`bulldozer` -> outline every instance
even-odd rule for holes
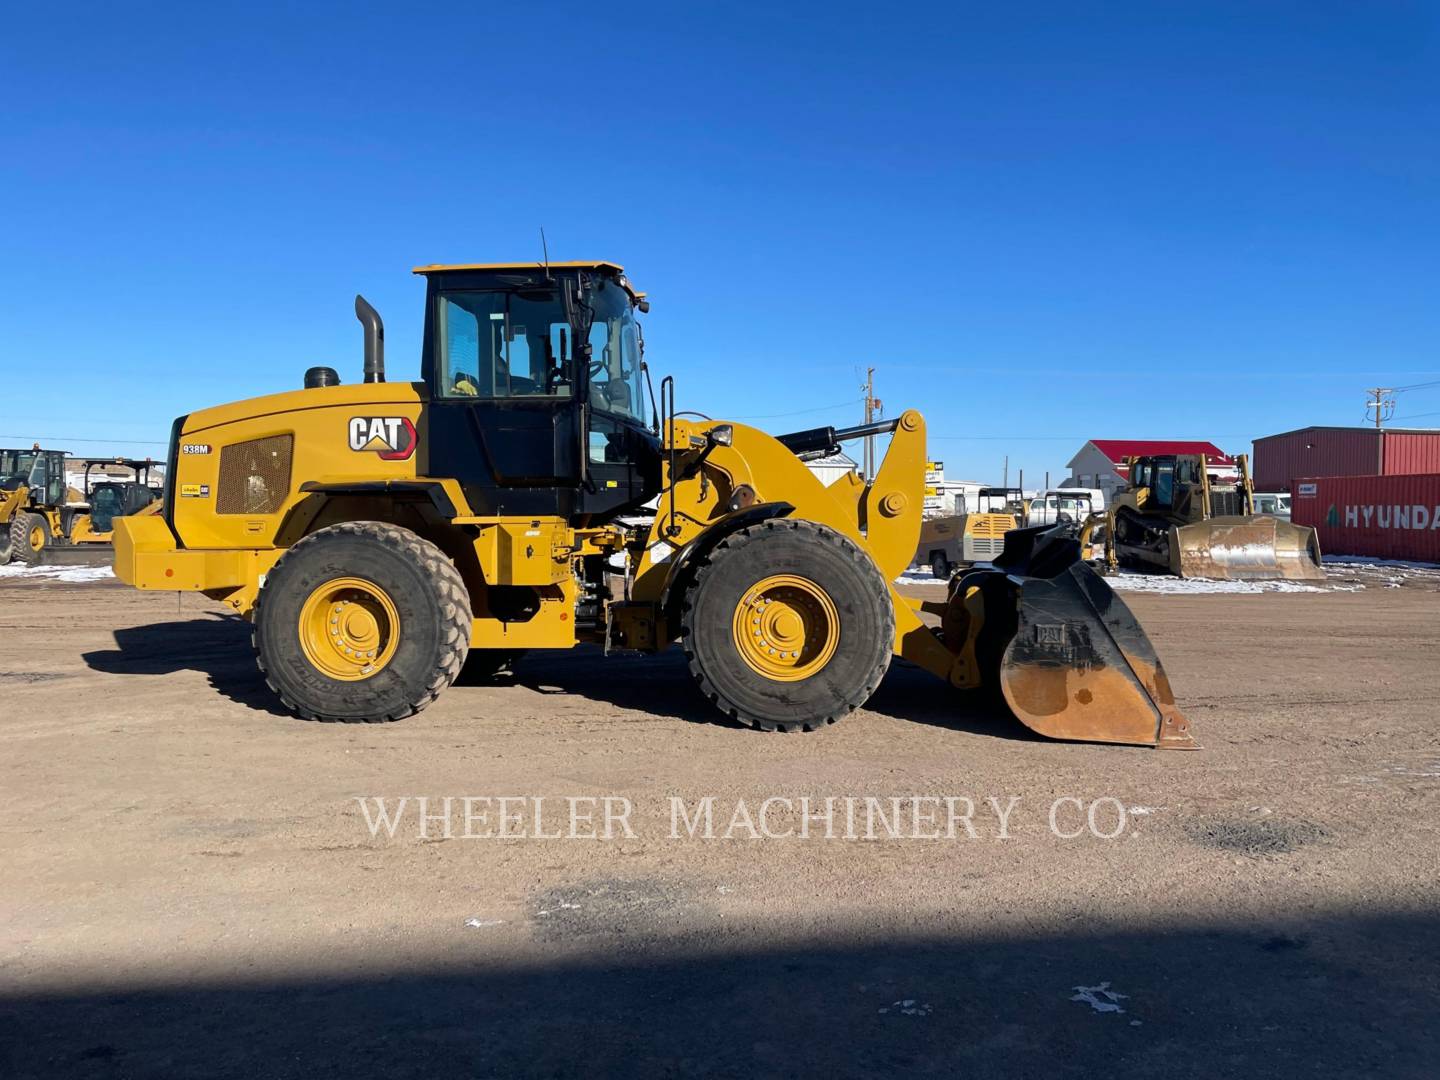
[[[525,650],[601,649],[653,653],[678,644],[700,693],[735,723],[771,732],[821,729],[866,703],[897,656],[957,688],[990,691],[1035,733],[1060,739],[1183,748],[1196,744],[1150,641],[1125,606],[1079,557],[1075,538],[1047,529],[1013,531],[995,565],[955,576],[943,602],[904,598],[892,584],[910,562],[919,536],[926,460],[925,422],[917,411],[850,428],[823,427],[773,436],[751,426],[677,410],[675,378],[664,377],[655,396],[637,317],[650,307],[620,266],[606,261],[418,266],[426,288],[419,381],[385,382],[383,321],[361,296],[354,301],[364,340],[363,382],[344,384],[333,367],[310,367],[298,389],[193,412],[174,421],[162,511],[117,520],[115,566],[120,579],[141,589],[197,591],[252,621],[255,657],[272,692],[302,719],[374,723],[407,718],[435,700],[463,670],[489,672]],[[823,486],[801,459],[854,439],[889,436],[877,473]]]
[[[1317,531],[1267,514],[1256,514],[1247,456],[1236,455],[1237,478],[1227,483],[1210,473],[1202,454],[1127,457],[1128,487],[1117,495],[1103,516],[1093,517],[1082,530],[1082,545],[1087,547],[1089,534],[1103,519],[1106,567],[1113,572],[1123,566],[1168,573],[1183,578],[1324,581]]]
[[[975,497],[975,509],[958,515],[950,515],[923,520],[914,562],[930,566],[933,576],[947,581],[957,569],[971,567],[978,563],[991,561],[1003,553],[1006,535],[1024,521],[1028,508],[1022,491],[1018,488],[986,487],[979,490]]]

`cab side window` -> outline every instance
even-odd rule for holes
[[[568,359],[568,325],[564,322],[558,302],[548,299],[532,300],[507,292],[481,292],[444,295],[435,316],[438,346],[437,394],[452,398],[569,397],[571,392]]]

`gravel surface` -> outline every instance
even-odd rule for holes
[[[1364,589],[1244,595],[1123,595],[1153,638],[1204,749],[1193,754],[1045,742],[917,670],[897,663],[869,707],[820,734],[770,737],[715,722],[679,658],[530,653],[500,685],[458,685],[420,716],[385,727],[306,724],[279,712],[252,665],[247,627],[204,600],[31,575],[0,578],[0,793],[0,1076],[724,1076],[1027,1075],[1053,1077],[1433,1076],[1440,1056],[1440,734],[1440,577],[1389,567],[1330,568]],[[373,816],[406,797],[393,837]],[[712,838],[687,832],[710,796]]]

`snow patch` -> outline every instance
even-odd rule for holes
[[[931,1003],[921,1002],[916,999],[904,999],[893,1002],[889,1007],[882,1007],[878,1009],[878,1014],[887,1014],[893,1011],[909,1016],[929,1016],[933,1010]]]
[[[945,584],[944,579],[936,578],[929,568],[910,567],[894,580],[896,584]]]
[[[1440,563],[1435,563],[1350,555],[1323,555],[1322,562],[1327,565],[1346,565],[1412,569],[1440,573]]]
[[[1330,591],[1358,591],[1363,585],[1332,586],[1328,588],[1305,583],[1283,580],[1256,581],[1242,580],[1220,580],[1197,578],[1179,578],[1166,575],[1122,571],[1104,578],[1113,590],[1170,594],[1247,594],[1270,593],[1318,593]]]
[[[69,583],[82,583],[114,578],[114,571],[112,566],[33,566],[13,563],[8,565],[0,566],[0,578],[15,578],[41,580],[52,580]]]
[[[1104,1013],[1124,1013],[1125,1009],[1117,1003],[1122,1000],[1126,1000],[1127,996],[1109,989],[1110,983],[1106,981],[1092,987],[1080,986],[1073,987],[1077,992],[1069,1000],[1088,1003],[1094,1011]]]

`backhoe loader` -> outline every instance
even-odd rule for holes
[[[1079,558],[1074,538],[1043,529],[1014,531],[994,565],[954,577],[945,600],[926,604],[900,596],[893,585],[916,551],[924,495],[925,425],[918,411],[849,429],[818,428],[775,437],[749,426],[676,411],[673,377],[653,394],[636,317],[650,306],[617,265],[604,262],[428,266],[420,382],[385,383],[382,320],[362,297],[354,305],[364,331],[364,382],[344,385],[331,367],[311,368],[296,390],[190,413],[173,424],[163,512],[119,519],[115,533],[117,575],[140,589],[198,591],[251,619],[257,660],[272,691],[301,718],[351,722],[395,721],[421,710],[449,686],[467,661],[482,668],[525,650],[595,646],[652,653],[677,643],[702,694],[731,719],[762,730],[813,730],[866,703],[897,655],[959,688],[990,689],[1032,730],[1054,738],[1184,748],[1195,744],[1152,646],[1122,602]],[[826,488],[801,459],[857,438],[889,435],[889,448],[871,483],[852,476]]]
[[[1127,458],[1129,487],[1116,495],[1105,514],[1092,518],[1082,531],[1082,545],[1095,526],[1103,519],[1106,565],[1112,571],[1124,566],[1163,571],[1184,578],[1255,580],[1321,580],[1325,578],[1316,530],[1256,511],[1246,455],[1236,455],[1237,477],[1228,483],[1209,473],[1203,455],[1165,455]]]

